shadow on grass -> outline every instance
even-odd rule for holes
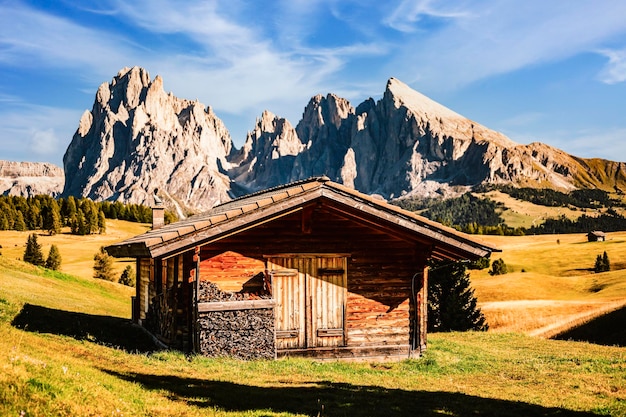
[[[78,340],[85,340],[111,347],[115,347],[130,352],[138,352],[145,353],[157,350],[151,336],[127,319],[107,316],[93,315],[48,308],[41,306],[29,304],[25,304],[22,309],[14,318],[11,324],[17,328],[32,332],[45,333],[68,336]]]
[[[121,373],[111,370],[103,370],[109,374],[125,380],[141,384],[147,389],[165,392],[170,400],[179,401],[198,407],[214,407],[227,412],[245,412],[269,410],[280,413],[304,414],[311,416],[427,416],[451,415],[456,416],[545,416],[573,417],[596,416],[591,413],[573,411],[560,408],[550,408],[518,402],[484,398],[457,393],[447,392],[410,391],[372,386],[364,386],[324,381],[299,384],[295,386],[273,387],[261,387],[207,379],[188,378],[170,375],[155,375],[131,373]]]
[[[554,337],[554,339],[561,340],[565,340],[582,341],[607,346],[615,346],[626,347],[626,329],[623,325],[626,321],[626,308],[622,308],[597,318],[587,323],[569,330],[561,334]]]

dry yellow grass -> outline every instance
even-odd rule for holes
[[[524,236],[518,237],[482,236],[483,240],[501,249],[502,253],[493,253],[492,259],[503,258],[511,273],[498,276],[490,276],[487,271],[471,271],[472,286],[492,331],[517,331],[535,335],[552,336],[556,331],[569,325],[576,324],[626,305],[626,232],[608,233],[606,242],[588,242],[584,234]],[[592,271],[596,257],[606,251],[614,269],[609,272],[596,274]]]
[[[65,273],[82,277],[91,277],[93,273],[94,256],[101,246],[106,246],[132,236],[143,233],[149,229],[149,225],[116,220],[107,220],[107,233],[85,236],[70,235],[69,230],[64,229],[63,233],[51,236],[42,231],[0,231],[0,241],[2,256],[13,259],[22,259],[29,234],[36,233],[45,258],[52,244],[56,244],[62,257],[62,264],[60,270]],[[114,261],[114,268],[118,276],[129,263],[134,267],[134,260],[124,259]]]

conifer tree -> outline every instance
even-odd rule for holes
[[[47,258],[45,263],[45,267],[52,270],[59,270],[61,263],[62,259],[59,251],[56,245],[52,244]]]
[[[43,228],[51,235],[55,234],[60,233],[62,224],[61,219],[60,210],[58,205],[55,200],[51,200],[47,206],[42,210],[43,222]]]
[[[23,231],[27,230],[27,228],[23,215],[21,211],[17,211],[16,214],[15,223],[14,221],[13,229],[17,231]]]
[[[135,287],[135,276],[133,268],[129,265],[124,269],[124,270],[119,280],[119,283],[125,285],[132,287]]]
[[[41,246],[38,242],[36,233],[32,233],[28,238],[25,251],[23,257],[23,261],[39,266],[44,266],[45,262],[44,261],[43,254],[41,248]]]
[[[99,210],[98,215],[98,233],[101,234],[105,233],[106,231],[106,222],[105,215],[103,211],[104,210]]]
[[[438,262],[431,265],[428,278],[428,330],[433,331],[465,331],[469,330],[486,331],[489,327],[481,310],[477,306],[477,302],[470,284],[469,276],[466,272],[466,266],[461,262]]]
[[[102,279],[113,282],[116,281],[116,277],[114,275],[113,266],[113,262],[112,257],[105,252],[104,247],[101,247],[99,251],[94,256],[94,273],[93,277],[97,279]]]

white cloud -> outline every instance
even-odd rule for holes
[[[418,1],[412,0],[402,0],[398,6],[386,17],[383,19],[383,23],[399,31],[408,33],[415,32],[420,28],[418,24],[424,17],[443,19],[456,19],[466,17],[470,15],[469,11],[464,11],[459,8],[450,7],[451,1],[423,0]]]
[[[536,0],[528,0],[522,3],[512,0],[503,0],[496,2],[483,2],[463,3],[469,12],[465,13],[460,9],[455,10],[463,19],[453,19],[446,25],[428,34],[407,35],[405,43],[399,46],[399,57],[389,63],[389,67],[403,70],[398,76],[411,82],[419,79],[421,84],[443,89],[463,85],[492,76],[563,59],[598,49],[604,43],[616,36],[626,34],[626,3],[609,1],[594,2],[592,12],[589,3],[578,0],[569,1],[565,6],[563,2],[547,2]]]
[[[15,102],[11,110],[0,112],[0,159],[5,159],[17,161],[47,161],[62,166],[62,157],[69,144],[76,129],[81,113],[75,110],[33,105],[20,102]]]
[[[601,81],[607,84],[614,84],[626,81],[626,49],[616,50],[605,49],[599,51],[600,54],[606,56],[609,61],[605,67],[599,75]]]
[[[0,64],[22,68],[79,68],[84,72],[95,72],[101,76],[103,72],[108,71],[124,62],[128,52],[125,39],[115,34],[102,32],[88,27],[84,27],[65,19],[32,9],[16,2],[0,4],[0,42],[3,46],[0,56]]]

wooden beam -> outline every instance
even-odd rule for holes
[[[231,301],[217,302],[202,302],[198,303],[198,312],[201,313],[217,311],[222,311],[245,310],[254,309],[273,308],[275,304],[275,300],[271,299],[261,299],[259,300]]]

